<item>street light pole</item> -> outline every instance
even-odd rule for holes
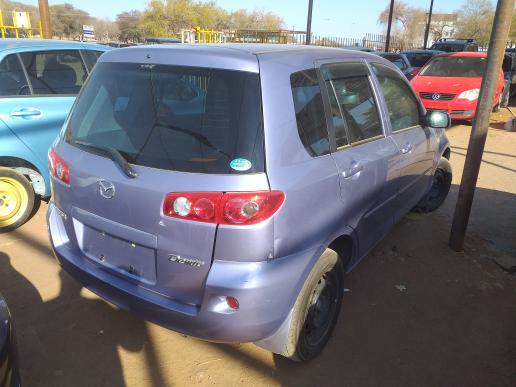
[[[427,47],[429,33],[429,29],[430,29],[432,15],[433,7],[434,0],[431,0],[429,12],[428,16],[428,20],[425,32],[424,39],[424,44],[423,49],[426,49]]]
[[[514,8],[515,0],[498,0],[488,50],[485,70],[480,90],[476,112],[471,133],[460,187],[451,230],[449,245],[455,251],[462,251],[464,246],[464,240],[470,214],[484,148],[489,124],[493,101],[499,77]]]
[[[390,42],[390,38],[392,21],[394,6],[394,0],[391,0],[389,14],[388,22],[386,39],[385,46],[385,52],[388,52],[389,50]]]
[[[38,1],[39,7],[40,19],[42,28],[42,32],[43,34],[42,38],[48,39],[52,39],[52,32],[49,9],[48,0],[40,0]]]
[[[307,25],[306,32],[305,43],[306,45],[310,45],[311,43],[311,30],[312,16],[313,0],[309,0],[308,14],[307,19]]]

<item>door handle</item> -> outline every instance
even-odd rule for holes
[[[29,117],[38,116],[42,114],[40,110],[32,108],[24,108],[17,111],[14,111],[10,113],[11,118],[12,117]]]
[[[349,178],[357,174],[363,170],[363,166],[360,164],[356,162],[353,162],[350,167],[351,168],[345,169],[342,173],[343,177],[345,178]]]
[[[406,154],[410,153],[413,149],[413,145],[409,143],[407,143],[404,147],[400,149],[401,154]]]

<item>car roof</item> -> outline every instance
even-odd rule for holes
[[[467,57],[483,57],[483,58],[487,57],[487,53],[483,52],[474,52],[464,51],[462,52],[458,52],[448,53],[437,55],[440,56],[448,56]]]
[[[405,50],[400,52],[404,54],[411,53],[419,53],[423,54],[426,53],[431,54],[435,54],[444,53],[444,51],[438,50],[433,50],[427,49],[429,50],[421,49],[414,49],[410,50]]]
[[[44,39],[20,38],[8,38],[4,39],[0,39],[0,50],[12,49],[21,48],[40,47],[55,48],[76,47],[79,49],[87,48],[92,49],[104,49],[104,50],[108,47],[106,46],[94,43],[75,41],[62,40]]]
[[[142,45],[111,51],[100,58],[101,62],[133,62],[138,61],[139,63],[191,65],[198,62],[205,67],[207,62],[212,68],[232,69],[244,71],[258,71],[257,57],[267,56],[267,58],[280,61],[287,57],[296,56],[296,63],[309,61],[313,62],[320,59],[353,57],[374,59],[379,56],[369,53],[360,51],[326,47],[306,45],[272,44],[234,43],[227,43],[223,44],[185,44],[163,45]],[[199,61],[197,56],[209,57],[209,61]]]

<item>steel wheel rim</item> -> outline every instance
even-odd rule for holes
[[[429,195],[429,201],[433,202],[434,201],[439,199],[442,193],[442,190],[445,180],[444,174],[442,170],[438,169],[435,173],[433,182]]]
[[[330,271],[323,275],[314,289],[311,295],[308,305],[308,310],[304,325],[303,334],[306,344],[311,347],[319,345],[325,338],[331,327],[332,321],[337,309],[338,291],[337,286],[338,282],[334,271]]]
[[[0,227],[6,227],[11,225],[21,218],[28,204],[28,196],[22,184],[18,181],[12,178],[6,177],[0,177]]]

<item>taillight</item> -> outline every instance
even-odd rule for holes
[[[256,224],[273,216],[283,203],[285,196],[283,192],[273,191],[262,191],[258,192],[230,192],[226,193],[206,192],[194,192],[170,193],[166,196],[163,207],[163,211],[165,215],[181,219],[219,224],[236,225],[245,225]]]
[[[48,155],[49,161],[49,168],[51,175],[66,185],[70,185],[70,177],[69,168],[66,162],[55,152],[54,148],[51,148]]]
[[[416,76],[419,72],[419,69],[415,69],[410,72],[410,73],[412,76]]]

